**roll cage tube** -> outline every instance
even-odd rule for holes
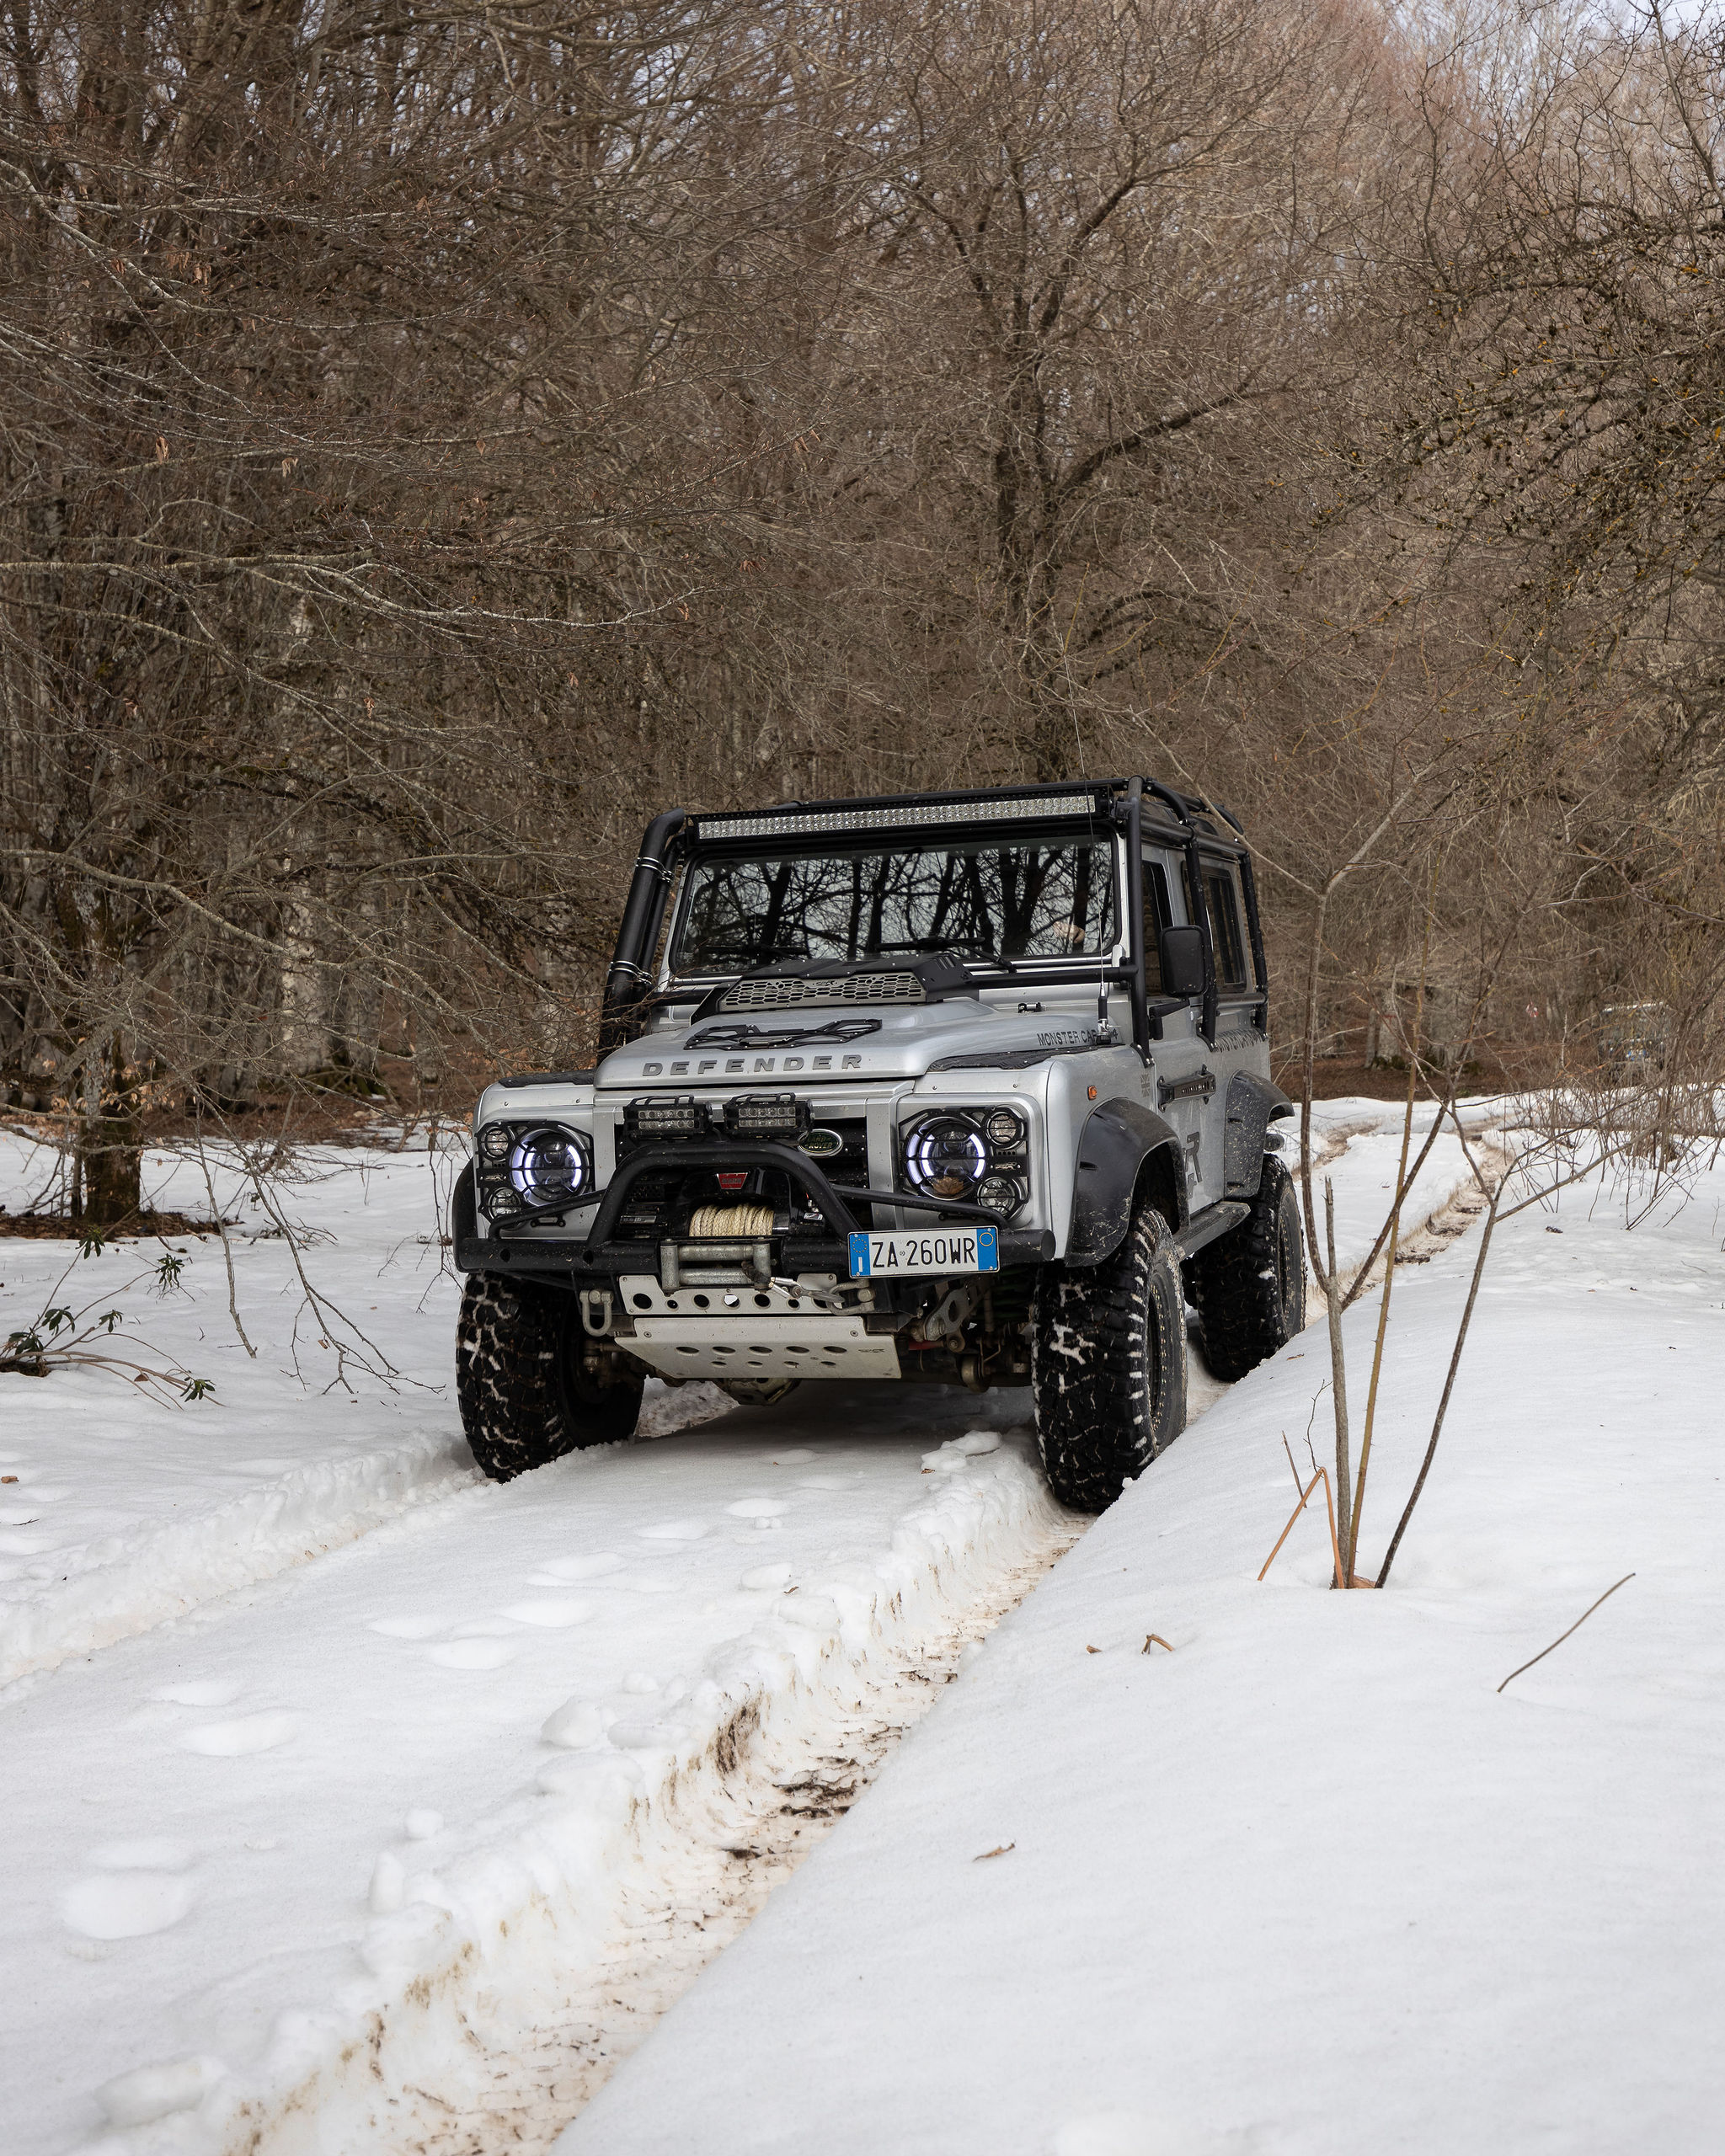
[[[1147,961],[1143,904],[1142,830],[1143,779],[1135,776],[1130,782],[1124,808],[1127,842],[1126,908],[1129,950],[1134,955],[1129,986],[1134,1045],[1142,1061],[1149,1062],[1150,1036],[1146,985]]]
[[[1253,861],[1240,819],[1220,803],[1215,804],[1240,836],[1242,842],[1240,865],[1247,921],[1248,937],[1259,994],[1258,1007],[1259,1031],[1268,1035],[1268,988]]]
[[[674,841],[687,821],[687,812],[671,808],[654,819],[647,828],[636,862],[605,988],[601,1017],[599,1052],[601,1057],[628,1037],[628,1012],[647,993],[652,951],[659,932],[670,880],[669,858]]]

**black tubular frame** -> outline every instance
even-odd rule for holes
[[[1258,1021],[1259,1030],[1268,1038],[1268,988],[1253,862],[1250,850],[1244,845],[1243,833],[1240,863],[1242,888],[1246,903],[1249,939],[1258,995]]]
[[[929,1198],[914,1192],[885,1191],[833,1185],[817,1165],[796,1149],[772,1143],[676,1141],[641,1146],[613,1171],[580,1247],[601,1246],[611,1242],[630,1190],[645,1174],[706,1167],[727,1171],[768,1167],[787,1172],[812,1198],[830,1232],[841,1241],[862,1229],[846,1201],[905,1208],[1003,1228],[1009,1225],[1007,1217],[991,1208],[946,1198]],[[553,1212],[568,1213],[574,1206],[568,1203],[535,1209],[531,1214],[507,1216],[492,1226],[499,1238]]]
[[[671,876],[670,857],[675,841],[689,821],[687,812],[679,808],[665,811],[648,826],[635,866],[604,991],[601,1022],[601,1046],[616,1046],[626,1037],[630,1010],[648,996],[652,953],[662,921]]]
[[[1194,921],[1200,932],[1204,973],[1199,1029],[1207,1043],[1214,1044],[1219,1017],[1219,986],[1209,905],[1203,882],[1202,837],[1193,812],[1201,806],[1156,780],[1136,776],[1126,780],[994,790],[1030,803],[1051,795],[1089,794],[1098,803],[1109,789],[1123,789],[1114,802],[1114,821],[1125,834],[1129,859],[1125,912],[1132,962],[1125,968],[1065,969],[1023,977],[1051,987],[1097,977],[1128,988],[1134,1046],[1146,1061],[1167,1009],[1150,1010],[1142,882],[1143,806],[1146,796],[1159,802],[1183,834]],[[677,854],[692,834],[698,844],[702,816],[671,808],[654,819],[643,837],[605,986],[599,1033],[601,1058],[631,1036],[634,1013],[651,1001],[651,961],[663,924]],[[1239,838],[1227,851],[1238,856],[1256,981],[1260,1030],[1268,1029],[1268,982],[1253,862],[1238,819],[1218,803],[1209,803]],[[787,803],[752,814],[756,817],[906,804],[959,805],[978,797],[969,791],[963,793],[886,796],[820,803]]]
[[[1141,777],[1135,777],[1130,782],[1124,806],[1128,859],[1126,905],[1130,949],[1135,954],[1129,989],[1131,1012],[1133,1043],[1142,1061],[1150,1061],[1150,1025],[1147,1001],[1147,953],[1143,902],[1142,807],[1145,783]]]

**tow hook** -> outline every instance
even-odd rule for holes
[[[767,1284],[791,1298],[812,1303],[818,1308],[830,1313],[852,1314],[859,1310],[873,1309],[874,1299],[872,1290],[868,1285],[846,1287],[814,1285],[775,1275]],[[855,1299],[846,1301],[847,1294]]]

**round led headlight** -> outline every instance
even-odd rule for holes
[[[1023,1138],[1023,1127],[1019,1117],[1011,1109],[999,1108],[988,1112],[984,1124],[986,1137],[992,1145],[1006,1150],[1017,1145]]]
[[[976,1197],[979,1203],[1007,1217],[1017,1212],[1024,1202],[1024,1193],[1021,1185],[1012,1177],[1002,1175],[990,1175],[983,1179],[977,1189]]]
[[[970,1123],[955,1117],[937,1117],[918,1124],[908,1135],[905,1148],[905,1171],[910,1185],[925,1196],[957,1199],[968,1198],[990,1166],[987,1146],[980,1131]]]
[[[532,1129],[516,1139],[509,1156],[510,1183],[527,1207],[537,1207],[574,1203],[590,1183],[589,1160],[585,1142],[574,1133],[559,1126],[551,1125]]]
[[[484,1128],[478,1134],[478,1149],[482,1159],[488,1163],[499,1163],[506,1159],[511,1149],[512,1134],[507,1124],[494,1123]]]

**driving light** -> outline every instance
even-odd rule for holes
[[[522,1210],[522,1200],[512,1188],[504,1187],[488,1193],[483,1200],[483,1208],[489,1217],[494,1219],[515,1215]]]
[[[753,1096],[736,1097],[725,1103],[724,1118],[727,1131],[734,1135],[798,1138],[809,1123],[809,1105],[791,1093],[775,1096]]]
[[[1009,1216],[1017,1212],[1024,1203],[1024,1193],[1021,1185],[1009,1176],[991,1175],[983,1179],[977,1190],[977,1201],[1004,1216]]]
[[[698,836],[703,841],[975,824],[995,824],[1099,814],[1099,800],[1096,792],[995,797],[915,805],[839,808],[827,810],[737,816],[703,816],[698,819]]]
[[[510,1156],[509,1174],[512,1187],[527,1206],[538,1207],[576,1202],[590,1179],[585,1145],[576,1134],[558,1125],[545,1125],[529,1130],[517,1139]]]
[[[482,1158],[488,1162],[500,1162],[507,1157],[512,1144],[512,1132],[506,1124],[493,1123],[482,1129],[478,1139],[478,1150]]]
[[[1023,1127],[1018,1116],[1011,1110],[1001,1108],[989,1112],[985,1123],[985,1134],[993,1146],[1008,1150],[1015,1147],[1023,1140]]]
[[[684,1139],[704,1136],[707,1131],[707,1109],[691,1095],[668,1098],[644,1097],[630,1102],[624,1110],[624,1126],[629,1135],[639,1139],[666,1138]]]

